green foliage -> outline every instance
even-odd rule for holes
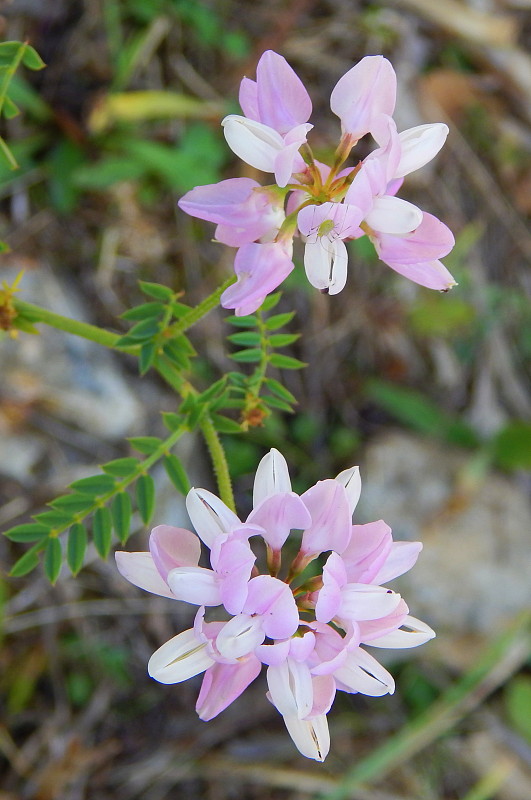
[[[507,685],[505,689],[505,702],[506,712],[512,726],[531,743],[531,677],[528,675],[521,675],[513,678]]]
[[[493,456],[497,464],[503,468],[509,470],[531,470],[531,423],[515,421],[510,423],[501,430],[494,438],[492,444],[493,452]]]

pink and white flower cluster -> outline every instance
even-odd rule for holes
[[[215,236],[219,242],[238,248],[234,265],[237,281],[222,294],[222,305],[240,315],[251,314],[294,268],[292,257],[294,235],[305,240],[304,263],[309,282],[324,293],[337,294],[346,284],[348,256],[345,241],[368,235],[381,259],[397,272],[423,286],[447,292],[456,282],[440,260],[454,245],[454,236],[443,222],[396,196],[405,176],[429,162],[442,148],[449,129],[442,123],[421,125],[399,133],[393,118],[396,100],[396,75],[390,62],[382,56],[366,56],[340,79],[331,93],[331,109],[341,120],[342,135],[332,166],[315,161],[307,141],[312,104],[303,83],[281,55],[267,50],[258,61],[256,80],[242,79],[239,97],[243,115],[229,115],[222,122],[226,139],[233,152],[254,168],[274,175],[276,184],[263,187],[251,178],[235,178],[192,189],[178,203],[184,212],[217,225]],[[356,166],[344,166],[355,144],[370,133],[378,147]]]
[[[193,627],[173,637],[152,655],[147,672],[160,683],[175,684],[204,672],[196,709],[201,719],[211,720],[233,702],[258,675],[263,665],[267,666],[268,699],[278,709],[295,744],[303,755],[321,761],[326,757],[330,743],[326,716],[338,691],[378,696],[394,692],[393,676],[362,646],[394,648],[415,647],[436,635],[426,624],[410,616],[403,598],[385,585],[415,565],[422,543],[393,542],[390,528],[383,520],[354,526],[351,518],[360,496],[361,482],[357,466],[342,472],[336,478],[321,481],[300,496],[292,491],[287,464],[281,453],[273,449],[260,461],[254,482],[253,509],[244,523],[216,496],[203,489],[192,489],[187,497],[187,510],[197,533],[161,524],[150,533],[150,552],[117,552],[118,571],[133,584],[150,592],[199,606]],[[298,531],[299,550],[287,560],[285,545],[292,531]],[[210,550],[210,568],[199,566],[201,542]],[[262,553],[268,570],[263,575],[259,572],[257,553]],[[323,563],[321,575],[307,566],[319,557]]]

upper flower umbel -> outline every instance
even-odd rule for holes
[[[361,484],[357,466],[343,472],[333,479],[320,481],[300,496],[292,491],[286,460],[276,449],[261,460],[254,480],[253,509],[244,522],[217,497],[204,489],[192,489],[187,498],[187,510],[197,533],[164,525],[152,530],[149,553],[116,552],[117,568],[126,579],[147,591],[198,606],[194,627],[173,637],[155,652],[147,665],[150,676],[163,683],[177,683],[204,672],[203,682],[196,707],[201,719],[210,720],[237,698],[266,664],[270,700],[282,715],[288,730],[300,752],[321,762],[327,756],[329,739],[326,715],[337,691],[378,696],[395,691],[393,678],[364,647],[415,647],[435,636],[428,626],[410,616],[403,598],[384,584],[413,567],[421,548],[421,543],[393,542],[390,528],[382,520],[364,525],[352,525],[352,515],[359,499]],[[209,550],[211,568],[199,566],[201,540]],[[321,573],[305,570],[310,563],[328,553]],[[261,539],[266,561],[260,564],[252,545]],[[291,531],[298,531],[298,553],[288,547]],[[206,609],[216,607],[216,621],[205,621]]]
[[[456,283],[439,259],[450,251],[454,242],[451,232],[439,221],[396,196],[405,176],[430,161],[443,145],[449,129],[443,123],[423,125],[398,133],[392,117],[396,102],[396,75],[390,62],[382,56],[366,56],[339,80],[331,94],[331,110],[340,118],[342,134],[332,165],[316,163],[307,142],[312,104],[304,84],[281,55],[267,50],[257,64],[256,81],[245,77],[241,83],[239,97],[243,115],[230,114],[222,121],[225,137],[233,152],[254,168],[274,175],[276,185],[263,188],[248,178],[231,179],[209,186],[197,187],[183,197],[178,205],[188,214],[217,223],[216,240],[240,248],[235,258],[236,283],[222,294],[221,303],[239,315],[250,314],[259,307],[268,293],[276,289],[294,267],[291,257],[293,237],[301,236],[305,242],[304,268],[311,285],[332,295],[342,291],[347,279],[348,254],[345,241],[368,235],[381,259],[398,273],[424,286],[445,292]],[[362,163],[345,168],[345,164],[356,142],[369,133],[379,146]]]

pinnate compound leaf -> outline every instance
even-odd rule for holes
[[[82,567],[87,546],[88,539],[87,532],[84,526],[80,523],[76,523],[70,527],[67,543],[67,563],[73,575],[76,576]]]
[[[289,403],[275,396],[263,395],[262,398],[268,407],[274,408],[288,412],[293,414],[293,409]]]
[[[73,492],[67,495],[63,495],[49,502],[48,505],[55,509],[62,510],[66,513],[73,515],[86,510],[93,504],[92,496],[88,494],[83,494],[79,492]]]
[[[136,495],[137,503],[140,515],[145,525],[149,524],[155,508],[155,484],[153,479],[149,474],[139,476],[136,486]]]
[[[36,522],[17,525],[5,532],[5,536],[12,541],[17,542],[33,542],[48,538],[49,530],[49,526]]]
[[[143,377],[153,365],[157,354],[157,345],[153,342],[149,342],[141,346],[139,357],[139,372]]]
[[[283,292],[277,292],[269,295],[264,301],[260,309],[263,312],[267,312],[273,309],[277,305],[281,298]]]
[[[93,497],[104,494],[113,490],[115,486],[114,478],[111,475],[101,474],[81,479],[74,482],[69,487],[83,494],[89,495]]]
[[[46,575],[51,583],[54,585],[60,573],[62,564],[62,549],[60,540],[55,537],[48,539],[44,554],[44,570]]]
[[[93,518],[92,533],[95,546],[100,556],[104,559],[106,559],[110,550],[112,538],[112,527],[113,521],[110,510],[106,507],[101,507],[96,510]]]
[[[27,44],[24,44],[24,53],[22,59],[23,64],[27,67],[32,70],[38,70],[43,69],[46,65],[40,56],[34,48]]]
[[[179,458],[173,454],[168,454],[164,459],[163,463],[168,476],[175,487],[180,493],[186,496],[190,490],[190,484],[185,470]]]
[[[113,526],[118,538],[123,545],[129,537],[132,508],[131,500],[128,493],[124,491],[116,495],[113,500],[111,509]]]

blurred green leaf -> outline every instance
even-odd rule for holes
[[[132,437],[128,439],[129,442],[133,448],[146,455],[150,455],[156,451],[163,443],[160,438],[151,436],[144,436],[142,437]]]
[[[492,443],[493,451],[495,460],[498,465],[505,469],[512,470],[520,469],[525,470],[531,469],[531,423],[516,421],[510,423],[499,432],[495,437]]]
[[[137,482],[136,489],[137,504],[141,518],[145,524],[149,524],[155,507],[155,483],[151,476],[146,474],[140,476]]]
[[[106,507],[101,507],[96,510],[94,514],[92,528],[92,533],[94,544],[99,555],[106,560],[110,550],[112,538],[112,531],[113,519],[110,510]]]
[[[416,333],[426,336],[452,336],[467,331],[477,316],[475,308],[457,295],[449,294],[442,298],[438,295],[428,294],[423,294],[412,307],[409,313],[409,319],[413,329]]]
[[[520,675],[515,677],[505,686],[505,701],[507,713],[511,723],[515,729],[531,743],[531,676],[527,675]]]
[[[259,332],[251,331],[243,331],[232,334],[227,337],[229,341],[235,344],[240,345],[251,347],[259,345],[261,341],[261,335]]]
[[[115,482],[112,476],[103,474],[100,474],[81,479],[74,482],[69,486],[78,492],[89,495],[93,497],[103,494],[113,490],[115,486]]]
[[[39,542],[31,548],[20,558],[17,561],[8,574],[12,577],[21,577],[27,574],[37,567],[39,563],[39,554],[45,546],[44,542]]]
[[[179,492],[185,496],[187,495],[190,489],[189,481],[185,470],[180,460],[173,454],[168,454],[164,459],[163,463],[166,471],[172,483]]]
[[[4,535],[13,542],[32,542],[41,540],[47,538],[50,526],[35,522],[18,525],[6,531]]]
[[[238,362],[244,363],[248,363],[259,362],[261,359],[263,354],[261,348],[251,348],[249,349],[244,349],[231,354],[231,359]]]
[[[280,354],[275,353],[270,356],[269,360],[272,366],[279,368],[286,369],[300,369],[305,367],[308,365],[306,363],[301,361],[298,359]]]
[[[49,538],[47,542],[44,554],[44,570],[46,575],[51,583],[55,584],[60,572],[62,564],[62,549],[60,540],[57,538]]]
[[[117,477],[125,477],[131,475],[137,468],[140,462],[136,457],[126,457],[113,460],[102,465],[101,468],[106,474]]]
[[[87,532],[84,526],[80,523],[76,523],[70,527],[67,543],[67,563],[73,575],[77,575],[83,564],[88,539]]]
[[[113,525],[117,536],[121,543],[125,544],[129,536],[132,511],[132,507],[131,500],[128,493],[124,491],[119,493],[114,497],[111,508],[112,518]]]

